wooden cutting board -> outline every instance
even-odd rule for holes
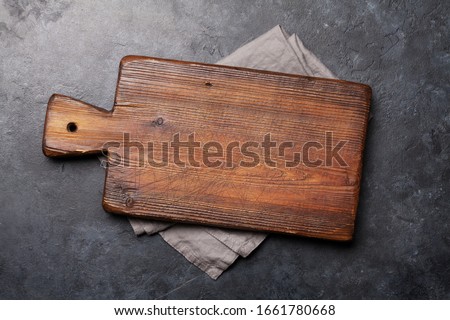
[[[352,238],[359,194],[363,152],[371,94],[370,86],[344,81],[316,78],[248,69],[144,57],[128,56],[121,60],[114,107],[111,112],[62,95],[53,95],[48,104],[43,141],[43,152],[48,157],[71,156],[107,152],[109,164],[106,174],[103,202],[106,211],[138,217],[233,228],[283,233],[337,240],[348,240]]]

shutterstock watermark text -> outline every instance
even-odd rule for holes
[[[174,133],[168,141],[154,141],[142,142],[132,137],[130,133],[124,133],[122,141],[108,141],[103,146],[104,154],[109,156],[109,166],[140,167],[149,167],[159,168],[174,165],[182,168],[186,167],[231,168],[239,167],[252,168],[262,165],[269,167],[279,167],[294,168],[302,165],[308,167],[333,166],[344,167],[348,166],[341,152],[349,141],[343,140],[334,141],[332,132],[327,131],[319,141],[276,141],[270,132],[263,135],[259,141],[226,141],[205,141],[197,140],[195,131],[189,134]]]

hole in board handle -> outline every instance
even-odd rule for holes
[[[77,131],[78,128],[76,123],[72,122],[69,122],[67,125],[67,130],[68,132],[72,132],[72,133]]]

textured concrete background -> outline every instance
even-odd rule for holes
[[[0,211],[0,298],[347,298],[450,298],[450,174],[449,157],[450,109],[449,105],[450,67],[450,1],[247,1],[182,1],[61,1],[1,0],[0,5]],[[349,244],[273,235],[247,259],[241,259],[217,281],[213,281],[163,242],[159,236],[136,238],[125,219],[105,213],[100,205],[105,173],[95,158],[57,161],[45,158],[41,151],[41,139],[47,100],[53,92],[62,93],[105,108],[112,107],[119,60],[126,54],[135,54],[207,62],[214,62],[277,24],[281,24],[291,33],[296,33],[339,78],[367,83],[373,87],[372,119],[369,128],[355,241]]]

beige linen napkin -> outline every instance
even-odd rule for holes
[[[136,235],[159,233],[165,241],[192,263],[208,274],[211,278],[216,279],[240,256],[246,257],[265,239],[266,234],[262,233],[183,224],[177,224],[130,218],[131,225]],[[276,26],[265,34],[248,43],[218,62],[218,64],[298,74],[321,77],[334,78],[333,74],[322,64],[318,58],[307,49],[295,34],[288,36],[281,26]]]

